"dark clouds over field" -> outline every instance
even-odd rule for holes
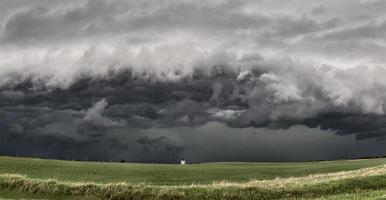
[[[108,0],[103,1],[5,0],[0,2],[0,154],[84,159],[122,159],[145,162],[176,162],[181,156],[193,161],[279,161],[309,160],[347,158],[385,154],[386,120],[385,38],[386,28],[385,1],[377,0],[359,1],[337,0],[317,1],[295,0],[227,1],[223,0],[209,1],[130,1]]]

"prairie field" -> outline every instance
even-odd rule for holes
[[[0,157],[0,199],[154,199],[264,199],[386,199],[386,158],[372,159],[348,160],[311,162],[275,163],[245,163],[239,162],[190,164],[186,165],[170,164],[111,163],[50,160],[29,158]]]

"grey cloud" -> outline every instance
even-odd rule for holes
[[[83,118],[84,122],[91,126],[93,126],[98,129],[99,128],[108,128],[125,126],[126,122],[123,120],[119,121],[115,121],[110,119],[103,116],[103,113],[108,105],[107,100],[103,99],[94,104],[93,107],[87,110]]]
[[[9,40],[14,41],[28,41],[33,42],[37,40],[53,39],[58,38],[76,37],[76,35],[85,36],[89,35],[89,31],[93,31],[97,30],[99,26],[108,26],[110,22],[109,16],[110,12],[114,12],[112,8],[102,1],[88,1],[84,6],[69,8],[64,10],[47,8],[43,6],[38,6],[27,9],[26,10],[18,11],[11,15],[4,25],[3,36],[5,41]],[[65,30],[61,28],[65,26]]]
[[[70,4],[70,5],[61,9],[56,7],[51,8],[43,5],[34,7],[13,13],[4,24],[3,37],[4,41],[12,41],[16,42],[21,41],[28,42],[41,41],[58,38],[65,39],[77,39],[77,37],[93,37],[100,34],[104,35],[108,34],[119,33],[123,34],[127,32],[146,30],[161,31],[165,32],[183,27],[188,30],[212,29],[214,31],[225,29],[231,29],[254,28],[262,24],[266,25],[269,20],[261,16],[250,17],[238,9],[246,3],[240,1],[209,3],[210,2],[166,1],[162,5],[154,1],[143,2],[125,1],[114,1],[110,2],[90,0],[83,4],[77,5]],[[60,27],[66,27],[64,30]]]
[[[368,40],[372,41],[376,41],[380,39],[385,38],[384,31],[386,27],[386,22],[384,21],[380,21],[382,22],[373,22],[358,26],[354,27],[343,28],[325,33],[310,39],[320,40],[332,42],[342,42],[349,41],[354,42],[360,40],[366,40],[363,42],[368,42]]]
[[[58,2],[37,5],[32,1],[31,8],[22,10],[9,9],[10,16],[4,19],[3,34],[3,42],[14,44],[25,45],[27,41],[45,46],[52,46],[63,51],[61,41],[74,45],[81,43],[85,45],[94,44],[103,39],[105,45],[115,48],[117,43],[129,43],[130,47],[152,46],[161,43],[170,43],[187,38],[195,45],[211,50],[216,45],[237,48],[257,48],[263,52],[272,50],[280,54],[289,54],[317,60],[321,57],[326,56],[332,61],[342,58],[350,63],[359,56],[365,57],[368,64],[378,64],[383,61],[381,53],[385,45],[367,40],[382,40],[382,34],[380,21],[383,19],[379,9],[382,2],[376,1],[345,1],[303,2],[294,8],[293,4],[261,1],[215,1],[211,2],[191,1],[167,1],[160,4],[155,1],[148,1],[142,2],[113,0],[115,1],[90,1],[72,2],[58,6]],[[308,10],[324,8],[324,12],[319,15],[308,15]],[[363,41],[359,42],[354,38],[348,43],[349,38],[359,36]],[[366,13],[375,13],[374,17],[364,17]],[[359,12],[346,12],[352,9]],[[116,53],[126,54],[125,51]]]
[[[321,5],[317,6],[313,8],[312,7],[311,14],[316,15],[322,14],[326,12],[327,8],[324,6]]]

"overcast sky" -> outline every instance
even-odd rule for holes
[[[219,161],[288,161],[350,158],[366,156],[378,156],[386,154],[385,144],[386,128],[386,13],[386,1],[380,0],[215,0],[211,1],[191,0],[67,0],[1,0],[0,5],[0,154],[58,158],[65,157],[113,160],[123,159],[134,162],[176,162],[182,157],[194,162]]]

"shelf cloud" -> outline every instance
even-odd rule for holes
[[[77,159],[87,156],[93,159],[122,159],[145,162],[175,162],[182,156],[198,161],[244,160],[251,161],[326,159],[385,154],[380,147],[385,140],[386,85],[385,51],[386,16],[382,9],[386,2],[379,0],[366,1],[328,0],[321,2],[301,0],[280,1],[218,0],[210,1],[166,0],[132,1],[110,0],[68,1],[5,0],[0,3],[0,142],[0,153],[63,158],[70,155]],[[284,141],[304,147],[308,146],[301,138],[313,138],[321,144],[307,154],[277,156],[291,148]],[[241,149],[228,155],[204,154],[201,149],[234,148],[247,139],[248,151]],[[334,145],[335,153],[322,146],[338,140]],[[286,146],[283,151],[271,149],[278,144]],[[272,146],[262,145],[265,140],[270,141]],[[260,153],[268,150],[274,153],[266,155]],[[286,136],[276,136],[286,131]],[[235,132],[235,136],[226,132]]]

